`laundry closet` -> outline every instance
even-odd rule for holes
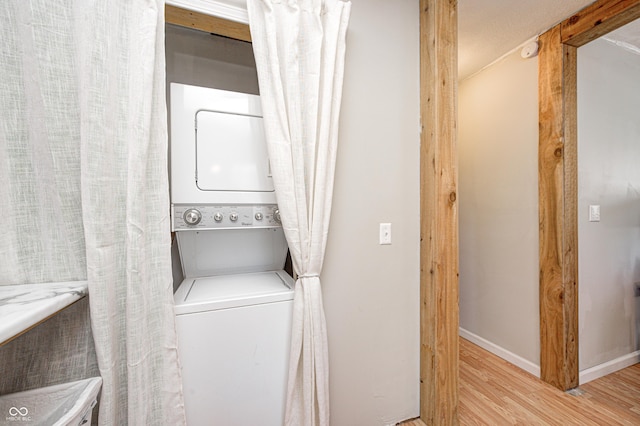
[[[285,266],[288,250],[277,207],[264,135],[257,77],[251,44],[199,31],[166,24],[167,97],[170,143],[170,179],[176,321],[187,421],[190,426],[214,424],[235,425],[258,424],[275,426],[283,423],[286,392],[294,281]]]

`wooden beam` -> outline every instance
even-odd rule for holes
[[[540,37],[539,72],[539,205],[540,307],[541,379],[563,390],[577,387],[579,375],[578,365],[577,240],[577,217],[576,213],[577,195],[576,99],[576,48],[561,44],[561,27],[557,26]]]
[[[195,29],[213,34],[248,42],[251,42],[250,30],[248,25],[201,13],[169,5],[165,5],[165,19],[166,23],[177,25],[184,27]]]
[[[563,45],[563,110],[564,148],[563,152],[564,170],[563,190],[564,206],[562,250],[563,256],[563,284],[564,304],[563,308],[565,340],[564,354],[565,360],[564,369],[564,383],[563,390],[568,390],[579,386],[579,337],[578,272],[579,268],[578,257],[578,152],[577,107],[577,48],[569,45]]]
[[[457,118],[457,0],[420,0],[420,57],[421,121],[422,126],[420,155],[421,195],[421,250],[420,254],[421,272],[420,276],[421,294],[421,357],[420,398],[421,418],[427,425],[458,425],[458,323],[459,319],[458,296],[458,227],[456,122]]]
[[[581,46],[600,37],[605,34],[635,20],[640,17],[640,0],[599,0],[562,22],[561,27],[562,43],[577,47]]]

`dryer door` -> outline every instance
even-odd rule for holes
[[[200,190],[207,191],[274,192],[270,170],[262,118],[255,116],[205,110],[199,110],[196,115],[196,184]]]

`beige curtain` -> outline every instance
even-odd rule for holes
[[[345,39],[351,3],[336,0],[247,0],[249,19],[258,72],[266,135],[277,199],[281,213],[283,226],[298,277],[295,287],[294,307],[285,424],[290,425],[329,425],[329,372],[327,338],[320,279],[330,218],[345,54]]]
[[[75,58],[75,38],[72,23],[73,8],[64,1],[52,1],[47,4],[38,5],[28,1],[13,0],[3,2],[0,11],[0,118],[0,215],[3,219],[3,229],[0,241],[0,285],[83,280],[86,276],[84,235],[81,217],[80,182],[80,150],[79,105]]]
[[[164,4],[162,0],[7,0],[0,9],[3,48],[0,54],[1,87],[0,110],[3,125],[0,129],[0,147],[3,157],[0,174],[6,234],[2,241],[2,280],[18,283],[87,279],[89,284],[91,320],[100,372],[103,379],[99,416],[101,425],[185,425],[180,375],[178,367],[172,293],[171,274],[164,61]]]

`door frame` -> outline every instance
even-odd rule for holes
[[[598,0],[562,22],[539,37],[539,178],[540,330],[540,363],[542,380],[562,390],[568,390],[579,386],[578,303],[578,183],[577,168],[578,164],[577,141],[577,48],[640,17],[640,0]]]
[[[198,12],[167,4],[165,4],[165,22],[171,24],[201,31],[230,38],[247,42],[251,42],[251,36],[249,26],[250,25],[229,20],[219,17]]]

